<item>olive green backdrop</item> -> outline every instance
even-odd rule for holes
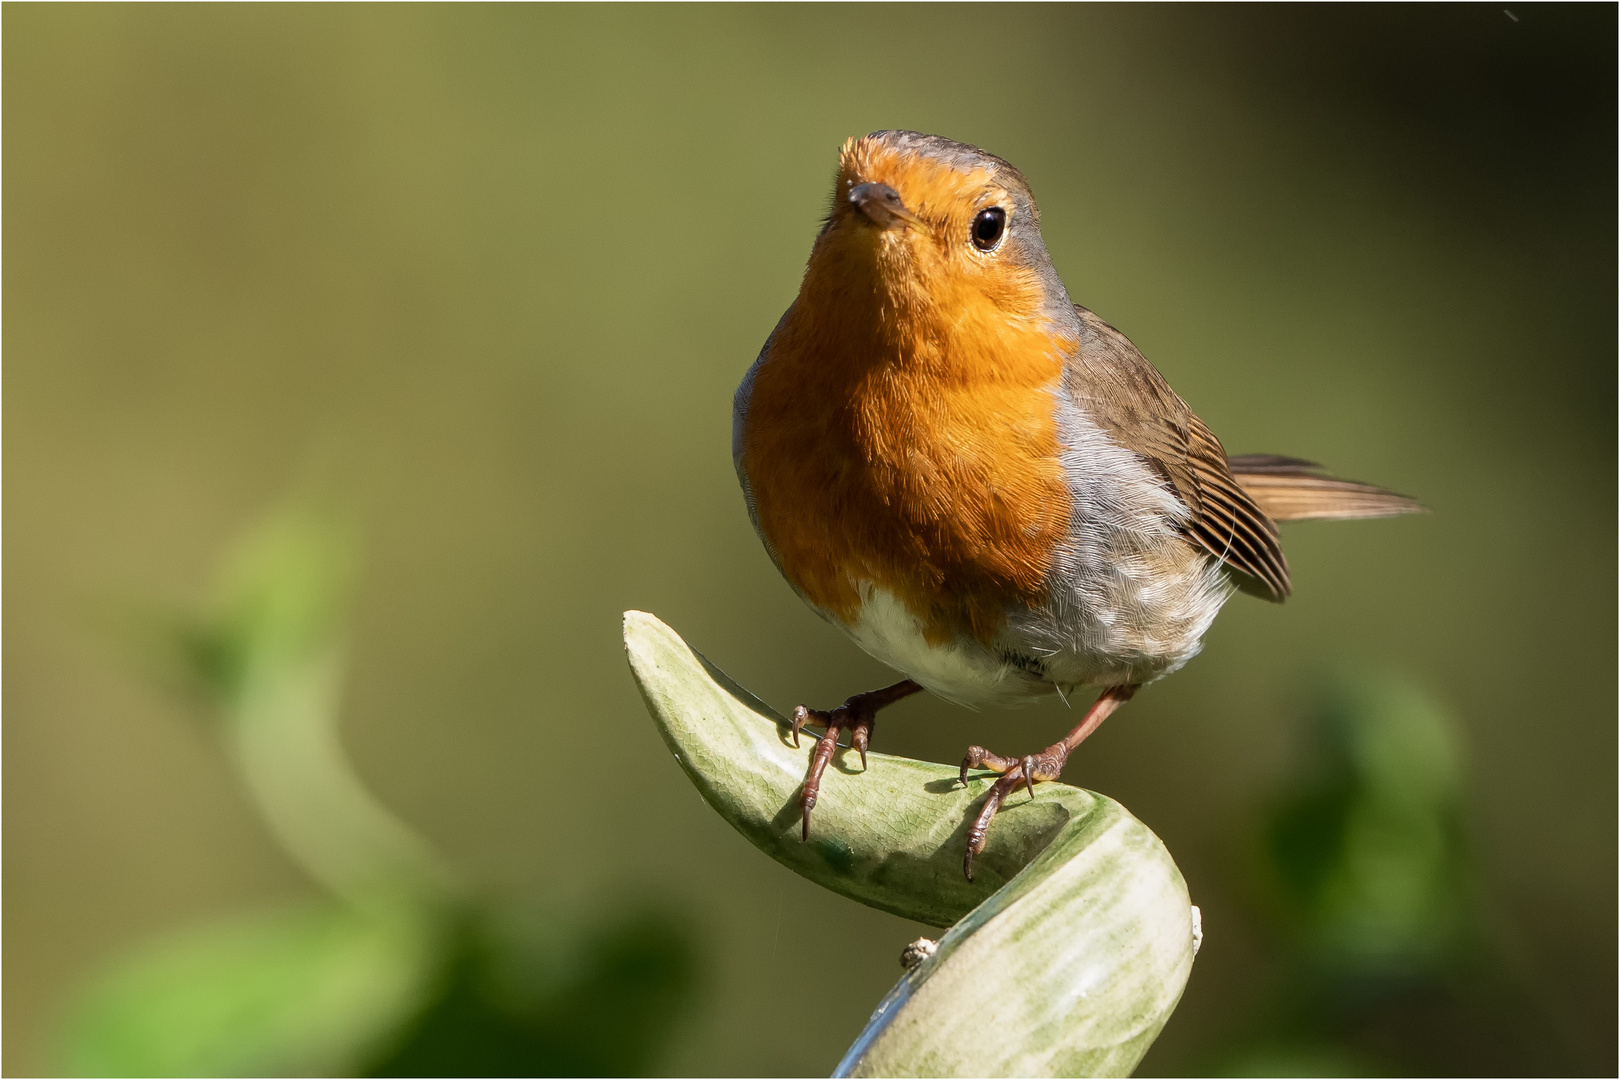
[[[1143,1070],[1193,1069],[1234,1033],[1277,951],[1249,886],[1254,817],[1287,773],[1302,704],[1323,672],[1387,671],[1422,686],[1454,716],[1465,748],[1469,840],[1503,941],[1562,1034],[1514,1068],[1612,1072],[1616,1047],[1615,9],[1385,8],[119,6],[7,6],[4,15],[4,884],[5,1072],[50,1070],[53,1032],[75,987],[121,950],[157,932],[311,891],[252,816],[204,722],[131,659],[114,626],[129,605],[195,602],[224,549],[271,506],[301,495],[348,509],[365,533],[343,739],[369,787],[472,877],[516,906],[656,902],[689,929],[703,970],[664,1071],[826,1074],[891,981],[914,926],[824,893],[762,857],[700,802],[658,739],[629,679],[617,637],[623,608],[652,610],[773,705],[830,704],[890,677],[796,600],[752,535],[729,462],[730,393],[797,287],[844,137],[882,127],[911,127],[982,145],[1019,165],[1036,191],[1048,245],[1073,295],[1127,332],[1235,452],[1287,452],[1423,498],[1432,517],[1287,529],[1297,596],[1281,608],[1237,598],[1188,669],[1143,693],[1072,761],[1067,778],[1120,799],[1164,838],[1203,908],[1207,939],[1182,1006]],[[972,741],[1012,752],[1044,745],[1070,722],[1061,705],[985,715],[917,699],[884,714],[879,749],[950,762]]]

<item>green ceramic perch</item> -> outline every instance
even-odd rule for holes
[[[863,772],[854,753],[840,750],[821,790],[808,843],[799,841],[798,791],[815,739],[793,748],[786,719],[730,680],[656,617],[628,611],[623,630],[630,665],[662,737],[707,802],[755,845],[791,869],[841,895],[930,925],[948,928],[934,953],[909,970],[882,1003],[837,1070],[839,1076],[1128,1076],[1171,1015],[1189,975],[1200,932],[1183,878],[1157,837],[1116,802],[1093,793],[1051,782],[1012,799],[997,817],[971,883],[962,876],[962,853],[972,813],[993,777],[958,783],[957,768],[872,753]]]

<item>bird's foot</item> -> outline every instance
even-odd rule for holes
[[[794,746],[799,746],[799,733],[807,723],[825,727],[824,733],[818,740],[800,795],[802,814],[802,840],[808,840],[811,812],[816,803],[823,774],[836,749],[839,733],[847,729],[851,734],[851,745],[860,754],[863,770],[866,765],[867,750],[878,710],[921,689],[917,683],[906,680],[883,689],[854,695],[832,711],[814,710],[802,705],[795,708],[791,723]]]
[[[963,870],[968,880],[972,880],[973,858],[984,849],[990,823],[1008,795],[1023,785],[1034,798],[1034,784],[1059,778],[1069,753],[1069,747],[1060,741],[1037,754],[1016,758],[1003,757],[977,745],[970,747],[961,765],[960,780],[965,786],[970,768],[984,768],[999,774],[999,778],[991,787],[969,832]]]

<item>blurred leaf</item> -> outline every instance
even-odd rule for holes
[[[396,905],[409,897],[420,903],[450,903],[458,889],[450,871],[409,827],[379,803],[356,778],[339,741],[338,718],[344,661],[341,620],[354,570],[354,541],[349,531],[305,508],[295,507],[270,515],[237,546],[220,574],[215,609],[182,641],[198,675],[216,694],[223,713],[227,748],[261,815],[290,856],[318,882],[354,903]]]
[[[64,1057],[70,1074],[88,1076],[224,1076],[349,1074],[423,1004],[434,950],[426,926],[409,916],[382,918],[324,904],[238,919],[183,932],[150,944],[116,966],[88,992],[69,1025]]]
[[[1426,1075],[1453,1070],[1459,1049],[1502,1065],[1525,1052],[1503,1036],[1507,1024],[1479,1022],[1493,1014],[1527,1031],[1523,1000],[1504,979],[1497,955],[1478,925],[1477,898],[1462,825],[1462,759],[1450,719],[1431,697],[1402,679],[1358,674],[1327,683],[1306,721],[1304,750],[1263,824],[1264,868],[1282,900],[1283,950],[1274,985],[1260,997],[1260,1008],[1217,1071],[1224,1075]]]
[[[1459,754],[1448,718],[1427,696],[1398,680],[1341,681],[1326,695],[1311,722],[1309,759],[1292,791],[1278,802],[1267,830],[1268,853],[1279,884],[1317,962],[1345,975],[1392,977],[1432,967],[1454,946],[1465,917],[1467,860],[1460,819]]]
[[[872,753],[858,777],[830,774],[817,807],[811,843],[800,843],[797,794],[814,741],[795,749],[785,736],[786,722],[719,672],[655,617],[633,611],[625,615],[625,644],[634,674],[663,737],[708,803],[758,847],[802,875],[852,899],[938,926],[957,919],[932,956],[912,968],[885,999],[839,1067],[837,1075],[1129,1075],[1173,1011],[1192,967],[1195,923],[1183,879],[1159,840],[1117,802],[1052,782],[1010,803],[997,818],[973,884],[961,875],[966,829],[989,782],[980,776],[962,786],[955,768]]]
[[[355,570],[356,548],[353,533],[307,508],[295,506],[268,516],[242,540],[228,558],[216,583],[212,610],[183,634],[182,643],[197,678],[227,702],[232,702],[251,690],[254,679],[274,678],[278,668],[296,664],[330,649],[336,640]]]
[[[63,1059],[71,1075],[625,1076],[650,1073],[664,1049],[695,984],[696,953],[684,928],[648,910],[582,927],[576,917],[553,916],[542,933],[520,932],[489,918],[378,916],[318,905],[211,925],[160,939],[115,966],[86,992],[65,1033]]]
[[[584,932],[569,924],[562,933],[518,934],[483,921],[468,928],[446,972],[434,1003],[411,1024],[399,1042],[366,1070],[369,1075],[392,1076],[624,1076],[650,1073],[676,1024],[694,983],[695,954],[683,929],[652,913],[641,913]]]
[[[342,662],[340,616],[352,565],[352,546],[342,531],[305,512],[273,515],[240,546],[222,577],[216,610],[178,640],[222,709],[227,749],[257,808],[290,855],[348,906],[325,904],[209,926],[158,941],[109,972],[86,996],[67,1031],[65,1057],[74,1073],[97,1075],[347,1075],[365,1070],[387,1075],[625,1075],[646,1070],[662,1046],[692,981],[693,952],[680,930],[652,915],[633,916],[581,933],[573,920],[553,920],[527,935],[477,915],[428,847],[370,796],[349,766],[336,734]]]

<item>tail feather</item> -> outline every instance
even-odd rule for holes
[[[1258,454],[1229,457],[1229,470],[1243,489],[1269,518],[1276,522],[1321,519],[1362,519],[1428,512],[1427,508],[1413,499],[1375,486],[1326,475],[1318,464],[1300,459],[1271,455]]]

